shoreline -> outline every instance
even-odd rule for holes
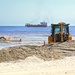
[[[42,46],[44,44],[44,41],[46,42],[46,45],[48,41],[47,41],[47,37],[44,37],[44,38],[42,37],[41,38],[39,37],[39,38],[22,38],[22,42],[4,42],[4,43],[0,43],[0,49],[2,49],[2,48],[14,47],[14,46],[20,46],[20,45],[35,45],[35,46]],[[42,38],[43,38],[43,39]]]
[[[44,45],[44,40],[46,44],[48,44],[48,40],[46,36],[44,39],[42,39],[43,37],[42,36],[40,40],[38,39],[39,40],[35,39],[34,38],[32,39],[32,38],[28,38],[24,40],[23,38],[22,42],[7,42],[7,43],[0,43],[0,50],[4,48],[8,48],[9,47],[21,46],[21,45],[35,45],[35,46],[41,46]],[[73,40],[75,40],[75,37],[72,37]],[[40,41],[41,40],[41,41]]]

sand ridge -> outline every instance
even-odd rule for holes
[[[21,59],[22,60],[26,59],[27,57],[35,55],[36,56],[41,59],[48,61],[48,60],[57,59],[61,59],[67,56],[74,56],[75,54],[75,41],[68,41],[66,42],[61,43],[49,44],[45,45],[47,46],[42,46],[28,45],[17,46],[13,47],[5,48],[1,50],[0,51],[0,62],[13,61]]]

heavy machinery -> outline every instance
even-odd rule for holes
[[[51,34],[52,35],[48,36],[48,43],[63,42],[64,42],[68,40],[72,40],[72,37],[69,32],[69,24],[63,23],[65,22],[61,22],[57,24],[51,24],[51,29],[52,27],[51,32]]]

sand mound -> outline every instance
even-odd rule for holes
[[[75,54],[75,41],[66,41],[68,42],[61,43],[57,43],[53,45],[39,46],[35,46],[31,45],[33,46],[29,45],[12,47],[7,48],[0,50],[0,62],[11,61],[22,59],[22,60],[25,59],[29,61],[31,61],[33,59],[35,59],[33,61],[37,61],[37,58],[35,57],[38,57],[38,60],[43,59],[44,60],[48,60],[46,61],[53,59],[60,59],[66,56],[74,56]],[[31,56],[34,58],[31,58],[29,57]]]
[[[36,56],[41,59],[46,60],[57,59],[61,58],[60,54],[58,52],[51,50],[47,50],[49,49],[45,46],[46,47],[38,46],[18,46],[16,47],[12,47],[0,50],[0,62],[8,61],[12,61],[20,59],[22,59],[22,60],[26,58],[27,57],[35,55]]]
[[[28,57],[24,60],[27,62],[42,62],[45,61],[39,58],[34,55],[29,57]]]

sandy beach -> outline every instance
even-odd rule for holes
[[[0,75],[75,75],[75,0],[36,0],[0,0]]]
[[[54,44],[54,45],[38,46],[30,45],[26,45],[13,47],[5,48],[1,50],[0,51],[0,75],[74,75],[75,73],[75,41],[66,41],[68,42]]]
[[[75,56],[73,57],[67,57],[61,60],[54,60],[48,61],[44,61],[34,56],[32,56],[27,58],[25,59],[27,60],[22,60],[11,62],[0,63],[0,75],[74,75],[75,73]]]

